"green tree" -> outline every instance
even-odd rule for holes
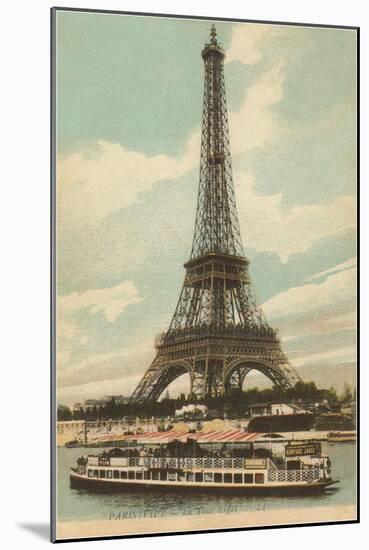
[[[64,405],[58,405],[57,414],[57,420],[60,421],[67,421],[72,420],[72,413],[69,407]]]
[[[353,395],[351,387],[347,382],[345,382],[343,392],[340,398],[341,403],[348,403],[352,401],[353,399]]]

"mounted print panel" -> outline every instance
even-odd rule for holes
[[[358,28],[277,23],[166,16],[58,8],[52,9],[53,316],[52,419],[53,541],[357,521],[357,424],[356,401],[358,385],[356,341],[357,135]]]

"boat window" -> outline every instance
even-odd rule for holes
[[[134,476],[135,472],[133,471],[129,471],[128,474],[128,479],[134,479]]]
[[[112,476],[112,470],[107,470],[107,478],[110,478],[111,480]]]
[[[177,476],[176,473],[168,473],[168,481],[176,481],[177,479],[176,480]]]
[[[113,475],[114,479],[119,479],[119,472],[118,470],[114,470]]]
[[[94,471],[94,477],[96,477],[97,479],[98,475],[98,471],[96,468]]]
[[[203,473],[201,472],[196,472],[195,475],[195,481],[198,482],[203,482]]]
[[[160,480],[165,481],[167,480],[167,472],[165,471],[161,471],[160,474]]]
[[[244,475],[244,483],[251,484],[253,483],[253,474],[249,473],[245,474]]]
[[[192,481],[190,482],[194,481],[194,474],[190,472],[188,472],[187,475],[187,481]]]
[[[105,470],[100,470],[100,478],[104,478],[106,477],[106,473]]]
[[[255,483],[263,484],[264,482],[264,474],[262,473],[256,473],[255,476]]]
[[[88,472],[88,477],[93,477],[93,470],[89,469]]]
[[[287,463],[287,469],[290,470],[299,470],[301,466],[301,464],[300,460],[289,460]]]
[[[150,473],[149,471],[145,471],[144,474],[144,479],[146,480],[150,480]]]
[[[207,482],[212,482],[213,480],[213,474],[211,473],[204,473],[204,481]]]
[[[159,472],[157,471],[153,471],[152,474],[152,480],[159,480]]]
[[[127,479],[127,471],[121,471],[121,479]]]
[[[232,483],[232,474],[228,473],[224,474],[224,483]]]
[[[136,472],[136,479],[138,480],[142,480],[143,476],[142,472]]]
[[[221,473],[215,473],[214,476],[214,482],[218,483],[222,483],[222,477],[223,477]]]
[[[234,483],[242,483],[242,474],[234,474]]]

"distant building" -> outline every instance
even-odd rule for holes
[[[205,405],[197,404],[189,404],[184,406],[180,409],[175,410],[175,416],[177,417],[179,416],[194,415],[198,413],[204,415],[206,414],[208,409]]]
[[[124,404],[128,402],[129,398],[126,397],[122,395],[104,395],[99,401],[99,405],[105,405],[110,402],[113,401],[118,405]]]
[[[98,399],[88,399],[84,401],[84,406],[86,407],[90,407],[99,406],[100,402]]]
[[[250,417],[265,416],[274,416],[296,414],[303,414],[307,412],[304,409],[294,404],[276,403],[259,403],[251,406],[248,409]]]
[[[90,409],[94,407],[98,408],[106,405],[114,400],[115,404],[118,405],[126,404],[128,402],[129,398],[122,395],[106,395],[99,399],[86,399],[83,404],[79,403],[76,403],[73,408],[74,411],[79,411],[83,408]]]
[[[129,398],[124,396],[125,395],[116,395],[111,397],[114,398],[116,404],[119,405],[126,404],[129,400]]]

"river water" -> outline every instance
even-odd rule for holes
[[[228,513],[244,511],[269,510],[287,508],[332,506],[337,505],[356,504],[356,443],[329,443],[324,442],[322,452],[330,456],[332,463],[332,471],[333,477],[341,481],[338,485],[322,494],[309,496],[265,496],[261,497],[216,495],[186,494],[166,494],[148,490],[137,492],[132,491],[112,494],[103,494],[93,493],[83,490],[70,489],[69,484],[69,468],[76,465],[76,460],[79,456],[89,453],[97,454],[98,449],[68,448],[62,447],[58,449],[57,515],[59,521],[64,520],[110,519],[114,517],[124,518],[159,517],[208,513]]]

